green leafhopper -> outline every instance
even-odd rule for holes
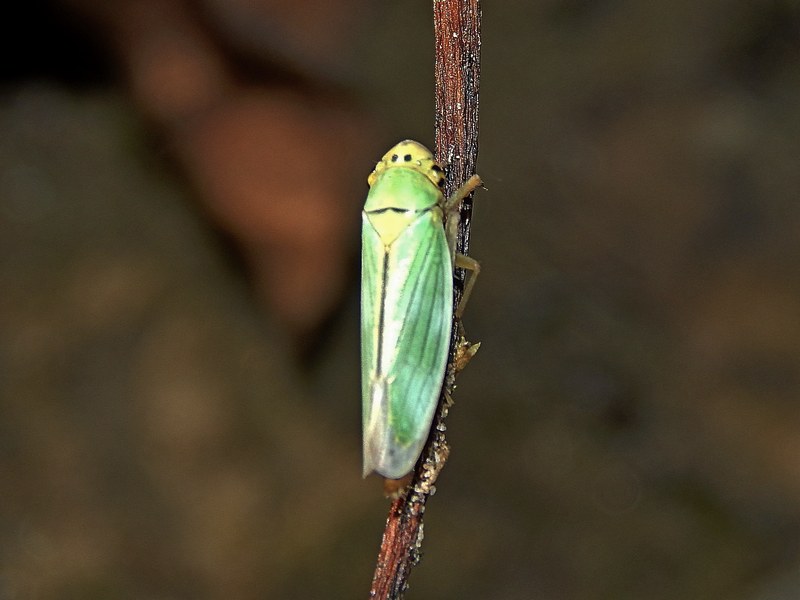
[[[415,141],[404,140],[388,151],[368,177],[369,191],[362,214],[361,358],[362,366],[363,476],[375,472],[389,479],[400,479],[412,470],[426,441],[442,387],[448,356],[452,322],[454,264],[475,271],[464,291],[465,300],[474,283],[479,265],[471,259],[454,253],[460,203],[482,182],[475,174],[447,202],[443,196],[444,173],[427,148]]]

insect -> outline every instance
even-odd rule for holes
[[[427,438],[442,386],[447,363],[452,321],[454,265],[474,271],[465,286],[464,300],[468,297],[479,269],[477,261],[454,252],[460,203],[482,182],[475,174],[446,201],[443,194],[444,175],[429,149],[416,141],[405,140],[390,148],[368,177],[369,191],[362,214],[362,263],[361,330],[363,455],[363,473],[365,477],[373,471],[389,479],[400,479],[413,469]],[[457,313],[459,317],[464,304],[462,300]]]

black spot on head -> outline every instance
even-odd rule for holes
[[[445,181],[443,177],[441,178],[440,178],[437,184],[438,187],[443,188],[444,186]]]
[[[406,162],[410,162],[412,159],[412,158],[411,154],[406,154],[404,157],[404,161]]]
[[[434,164],[433,164],[431,168],[434,172],[441,173],[442,171],[441,167],[438,166],[440,165]]]
[[[395,155],[392,155],[391,160],[392,162],[396,162],[398,159],[399,158],[397,154],[393,154]]]

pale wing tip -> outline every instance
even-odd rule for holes
[[[421,452],[421,448],[401,448],[396,446],[392,448],[387,448],[382,451],[368,452],[366,448],[364,454],[362,476],[365,478],[373,472],[387,479],[402,479],[412,471]]]
[[[368,436],[365,435],[363,449],[363,460],[362,477],[365,478],[374,472],[379,473],[381,464],[383,458],[382,453],[378,451],[373,440]]]
[[[365,456],[363,461],[362,478],[365,478],[375,471],[375,468],[371,462]]]
[[[365,478],[373,472],[390,479],[401,479],[413,469],[425,443],[425,436],[406,446],[397,443],[394,431],[382,421],[368,419],[365,424],[363,436],[363,463],[362,476]],[[373,404],[380,404],[380,399],[386,396],[380,396],[372,400]],[[373,414],[383,414],[384,411],[378,411],[377,407],[373,407]]]

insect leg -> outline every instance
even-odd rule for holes
[[[471,194],[476,188],[482,185],[482,181],[478,175],[473,175],[452,194],[445,202],[443,208],[447,241],[452,259],[454,255],[460,218],[460,210],[461,204],[465,198]]]
[[[445,213],[449,216],[453,211],[457,211],[460,207],[461,202],[468,196],[478,187],[482,186],[482,181],[478,175],[473,175],[452,194],[446,202],[444,207]]]
[[[466,282],[462,296],[456,311],[456,316],[460,319],[463,314],[467,301],[470,296],[475,283],[480,272],[480,263],[476,260],[468,256],[462,254],[456,253],[454,262],[456,267],[462,268],[471,271],[472,273]]]

